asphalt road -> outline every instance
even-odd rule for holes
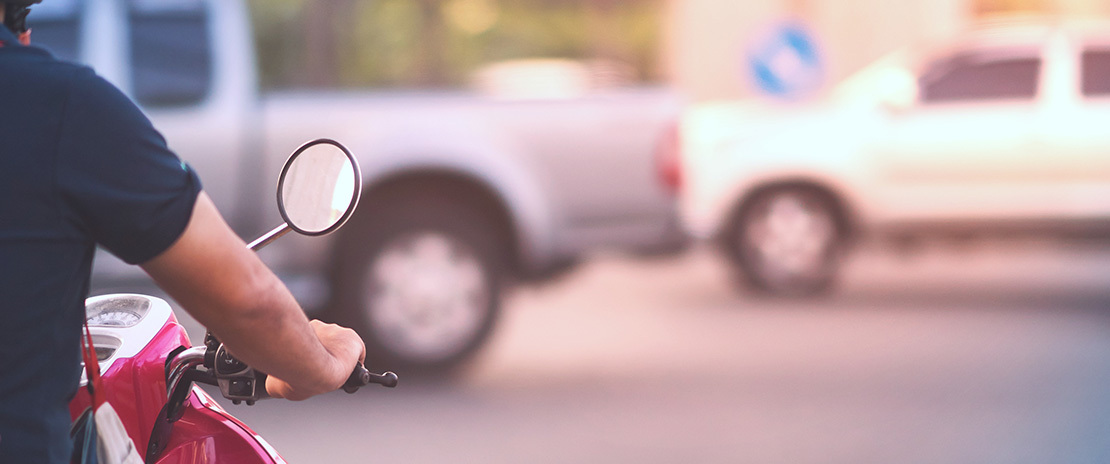
[[[1002,463],[1110,463],[1110,249],[1011,246],[927,248],[908,256],[866,250],[851,260],[839,291],[823,299],[780,301],[734,290],[723,263],[705,249],[674,258],[646,260],[601,256],[558,281],[513,291],[494,340],[464,374],[450,383],[404,382],[397,389],[369,388],[353,396],[338,392],[302,402],[267,401],[253,407],[225,405],[294,463]]]

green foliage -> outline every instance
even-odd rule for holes
[[[250,10],[261,84],[265,88],[287,86],[296,70],[295,65],[297,57],[304,53],[301,40],[296,40],[301,26],[299,20],[306,0],[248,0]]]
[[[335,69],[326,69],[328,85],[347,87],[381,86],[390,87],[458,87],[466,84],[472,72],[484,65],[501,61],[527,58],[608,59],[630,64],[640,81],[657,78],[657,60],[660,38],[662,0],[328,0],[250,0],[263,85],[267,87],[290,87],[302,82],[305,63],[322,63]],[[310,31],[307,24],[330,24],[330,31]],[[325,34],[329,41],[306,41],[307,34]],[[330,15],[323,19],[313,15]]]

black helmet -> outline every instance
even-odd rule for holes
[[[40,3],[43,0],[0,0],[4,5],[5,12],[4,21],[4,25],[15,34],[21,34],[27,30],[26,25],[26,16],[30,11],[29,6]]]

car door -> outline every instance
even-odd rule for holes
[[[34,44],[44,47],[62,59],[81,62],[93,67],[97,73],[119,87],[143,109],[166,139],[169,146],[201,174],[207,192],[236,229],[243,229],[252,208],[241,207],[243,194],[264,191],[242,183],[258,176],[244,176],[243,153],[249,149],[248,113],[253,104],[253,98],[231,85],[232,78],[218,79],[217,31],[212,16],[213,2],[201,0],[146,1],[142,0],[53,0],[36,6],[29,20]],[[253,205],[263,198],[252,198]]]
[[[203,179],[205,190],[233,227],[241,233],[253,233],[250,215],[267,198],[253,195],[269,190],[246,184],[261,176],[247,176],[245,172],[262,168],[244,155],[250,148],[250,110],[255,102],[233,83],[240,77],[230,75],[231,67],[219,61],[225,55],[217,52],[221,44],[214,7],[220,3],[200,0],[146,1],[126,1],[126,39],[130,74],[127,91],[165,136],[168,146],[193,167]]]
[[[166,139],[169,147],[193,167],[203,180],[205,189],[232,226],[244,232],[253,217],[243,201],[245,194],[264,191],[249,183],[261,176],[246,176],[245,154],[250,145],[249,114],[254,98],[232,85],[238,80],[227,78],[227,65],[218,61],[221,56],[216,47],[219,30],[214,24],[215,0],[184,0],[162,1],[132,0],[55,0],[36,5],[29,19],[34,43],[43,46],[62,59],[84,63],[121,89],[138,104]],[[101,249],[95,260],[94,279],[104,277],[125,279],[141,275],[138,269],[124,264]],[[253,197],[251,203],[258,206],[264,197]],[[216,72],[222,64],[225,72],[221,75]]]
[[[673,93],[663,88],[613,91],[563,100],[531,100],[527,104],[505,105],[495,116],[495,126],[512,135],[521,150],[517,153],[543,185],[557,229],[557,253],[573,255],[599,247],[618,247],[624,249],[662,249],[677,242],[675,200],[661,180],[656,169],[656,156],[667,129],[677,116],[680,103]]]
[[[886,193],[884,200],[893,220],[920,221],[977,221],[1023,217],[1035,208],[1029,201],[1043,202],[1060,192],[1043,192],[1045,158],[1036,141],[1041,109],[1038,97],[1043,69],[1042,49],[1036,46],[1002,47],[966,49],[945,55],[928,63],[919,75],[917,101],[911,108],[887,113],[886,131],[878,136],[874,158],[877,176]]]

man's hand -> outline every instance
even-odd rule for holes
[[[310,324],[320,342],[331,356],[331,366],[327,366],[329,382],[318,387],[299,386],[295,387],[290,383],[272,376],[267,377],[266,388],[270,396],[277,398],[284,398],[296,401],[303,400],[315,395],[329,392],[340,388],[351,374],[357,364],[362,362],[365,357],[365,345],[359,336],[352,330],[338,325],[325,323],[318,320],[311,320]]]
[[[198,196],[189,224],[175,243],[156,257],[142,264],[143,269],[175,300],[199,322],[210,329],[239,360],[272,376],[266,387],[271,396],[300,400],[339,388],[364,356],[365,348],[360,338],[350,329],[307,319],[304,312],[284,285],[227,225],[207,195],[202,191]]]

